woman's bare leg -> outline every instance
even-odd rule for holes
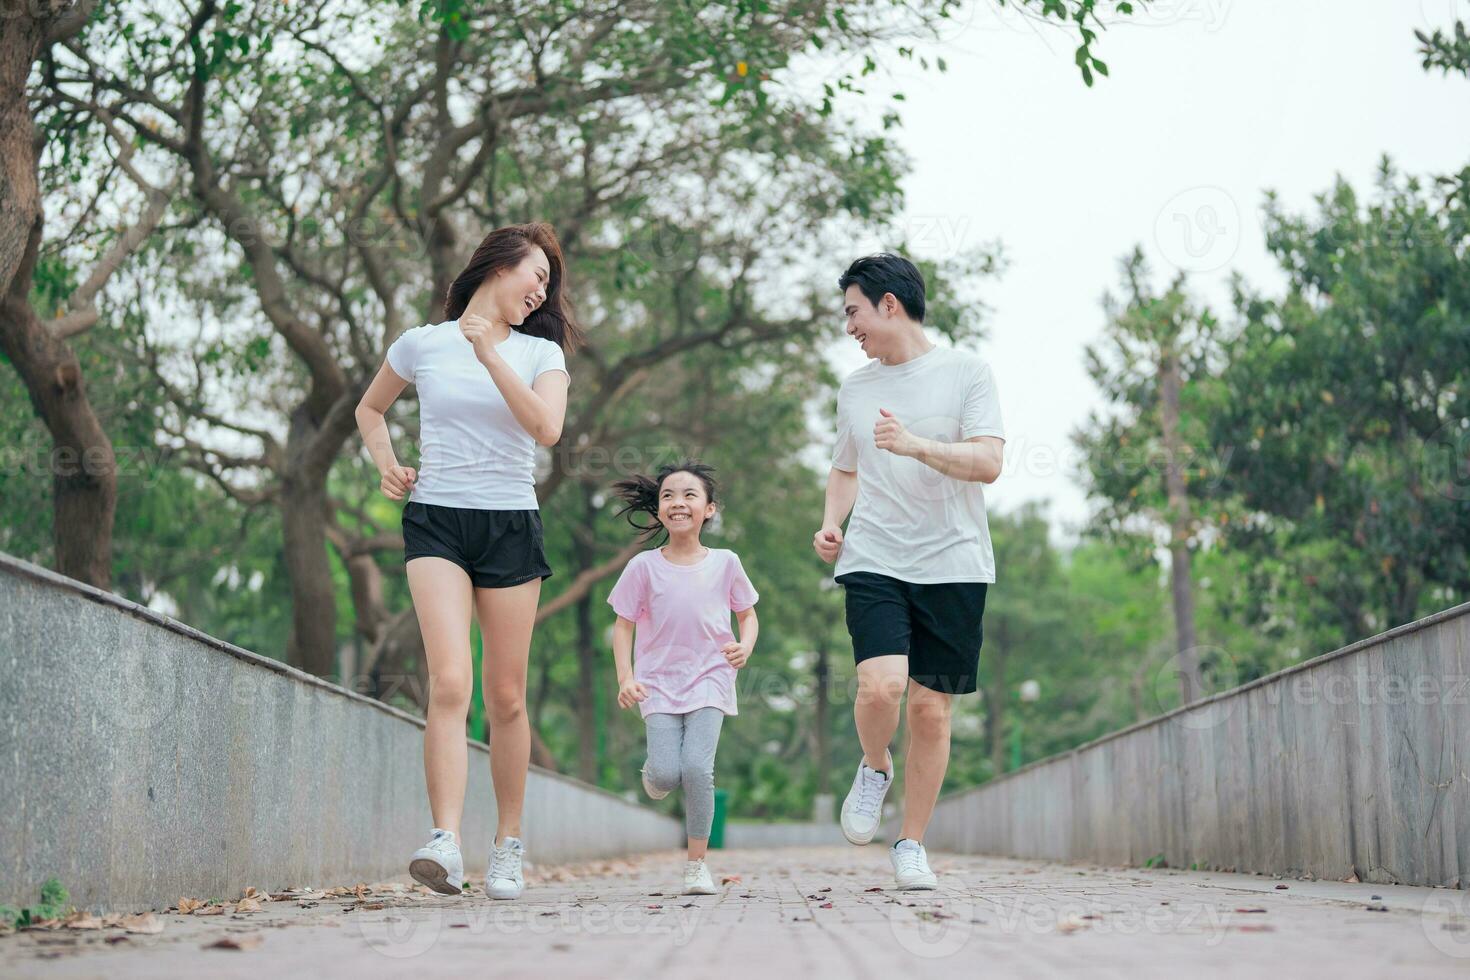
[[[468,575],[456,563],[437,557],[418,557],[406,562],[407,577],[424,644],[428,667],[429,685],[424,750],[425,777],[434,826],[452,831],[458,841],[466,791],[467,769],[466,723],[472,691],[473,671],[469,632],[472,608],[472,587]]]
[[[526,707],[527,669],[532,633],[539,601],[541,579],[534,579],[521,585],[495,589],[476,588],[474,594],[483,643],[482,679],[491,753],[491,764],[498,819],[496,843],[508,836],[519,837],[530,753],[530,730]]]

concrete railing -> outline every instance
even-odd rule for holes
[[[1141,865],[1161,855],[1170,866],[1343,879],[1351,875],[1368,882],[1470,887],[1470,603],[1371,638],[1139,724],[940,801],[925,841],[931,849],[1129,865]]]
[[[30,904],[46,878],[58,877],[79,907],[159,908],[182,897],[236,897],[246,884],[269,889],[376,881],[405,873],[408,855],[425,841],[431,822],[424,789],[421,719],[204,634],[146,608],[9,556],[0,555],[0,887],[0,904]],[[530,861],[561,861],[681,846],[683,828],[677,821],[570,778],[533,768],[529,777],[523,830]],[[468,870],[483,873],[496,824],[486,745],[471,741],[464,834]]]

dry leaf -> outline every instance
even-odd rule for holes
[[[1068,933],[1087,928],[1087,923],[1076,915],[1072,915],[1059,921],[1057,927],[1059,932],[1064,933]]]
[[[200,908],[204,907],[205,903],[201,900],[186,897],[180,899],[177,907],[180,914],[189,914]]]
[[[1346,883],[1359,883],[1360,880],[1356,873],[1352,873],[1347,877],[1341,880]]]
[[[151,913],[142,913],[142,914],[122,916],[118,924],[128,932],[139,934],[157,934],[162,932],[164,927],[163,921]]]
[[[103,924],[101,919],[84,912],[77,912],[63,921],[65,926],[70,929],[85,930],[101,929]]]
[[[1237,913],[1250,914],[1262,914],[1266,913],[1266,909],[1262,908],[1237,908],[1233,911]]]
[[[737,874],[729,874],[721,876],[721,884],[725,885],[742,882],[742,877]]]
[[[262,934],[249,934],[248,935],[226,936],[212,943],[207,944],[201,948],[210,949],[248,950],[259,947],[265,941]]]
[[[237,914],[242,913],[254,913],[262,911],[262,908],[258,901],[252,898],[245,898],[237,903],[234,910]]]
[[[225,907],[221,905],[206,905],[195,909],[192,914],[196,916],[205,916],[220,915],[224,913]]]

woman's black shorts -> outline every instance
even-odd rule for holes
[[[915,584],[873,572],[850,572],[837,577],[836,582],[844,587],[846,622],[853,644],[855,662],[886,655],[907,655],[909,678],[925,687],[945,694],[967,694],[977,690],[978,661],[983,639],[983,617],[988,587],[984,582]]]
[[[550,577],[553,573],[546,561],[543,549],[543,528],[538,510],[490,510],[449,507],[410,500],[402,511],[402,526],[406,562],[419,557],[439,557],[453,562],[463,568],[476,588],[500,588],[518,585],[533,579]]]

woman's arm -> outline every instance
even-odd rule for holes
[[[416,478],[415,469],[398,465],[386,421],[386,412],[409,382],[395,373],[385,361],[355,409],[355,418],[364,443],[380,474],[380,488],[385,495],[398,501],[410,490]]]
[[[472,343],[477,358],[487,370],[518,423],[541,445],[552,446],[559,440],[564,422],[570,376],[561,371],[544,371],[528,386],[497,351],[490,338],[489,321],[478,315],[466,315],[460,319],[460,330]]]
[[[492,349],[479,358],[503,396],[517,421],[542,446],[552,446],[560,439],[568,397],[569,379],[567,374],[558,370],[548,370],[539,375],[532,385],[527,385],[505,359]]]

